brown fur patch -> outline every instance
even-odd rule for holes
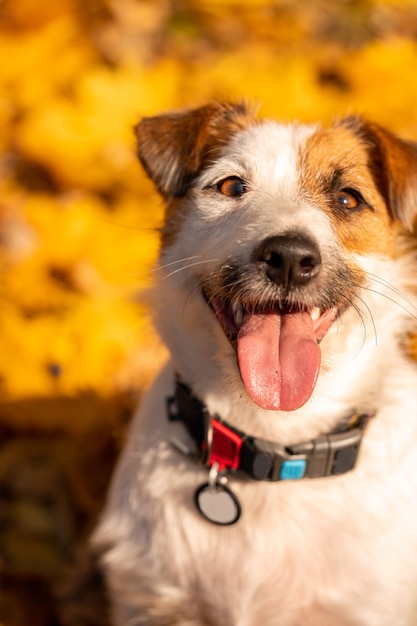
[[[163,197],[183,196],[193,179],[207,164],[216,160],[224,147],[237,132],[255,120],[244,104],[235,104],[214,102],[200,108],[143,119],[135,128],[138,141],[138,153],[143,166]]]
[[[378,187],[378,183],[369,163],[369,154],[366,144],[348,128],[340,125],[330,128],[320,129],[308,139],[305,147],[300,155],[301,187],[304,193],[327,212],[343,246],[351,252],[383,255],[391,257],[395,256],[395,236],[399,229],[399,224],[393,225],[389,208]],[[337,204],[337,196],[342,189],[352,189],[358,191],[365,200],[365,204],[359,209],[345,209]]]
[[[379,190],[386,202],[390,214],[393,219],[398,220],[410,230],[412,230],[416,220],[417,210],[417,143],[402,140],[385,129],[358,116],[353,116],[342,121],[343,125],[351,130],[360,139],[367,149],[369,157],[369,166]]]
[[[177,201],[185,196],[193,180],[202,170],[217,159],[236,133],[255,121],[253,115],[242,102],[237,104],[214,102],[203,107],[144,119],[135,128],[138,144],[139,157],[146,171],[166,201],[166,221],[163,233],[163,245],[169,245],[174,239],[186,216],[184,203]]]

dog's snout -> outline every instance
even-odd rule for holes
[[[320,252],[315,242],[307,236],[296,233],[288,233],[283,235],[273,236],[263,241],[258,250],[257,259],[262,265],[269,279],[277,284],[287,289],[294,287],[305,285],[319,274],[321,265],[321,257]]]

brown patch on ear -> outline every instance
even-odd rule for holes
[[[235,133],[255,120],[243,103],[226,103],[214,102],[200,108],[152,117],[144,118],[135,128],[138,144],[138,154],[145,170],[156,185],[159,192],[166,198],[179,197],[184,195],[193,179],[204,166],[217,158],[221,149],[228,143]]]
[[[391,218],[398,220],[411,231],[413,231],[417,215],[417,143],[402,140],[393,134],[376,124],[369,122],[358,116],[351,116],[342,120],[340,124],[352,131],[363,143],[369,155],[369,161],[368,166],[372,174],[379,192],[386,202]]]

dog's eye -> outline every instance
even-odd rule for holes
[[[346,210],[354,210],[360,208],[364,204],[364,200],[360,193],[353,189],[347,188],[341,190],[336,197],[336,202],[339,208]]]
[[[219,192],[226,196],[233,197],[238,197],[242,195],[246,190],[246,185],[244,181],[238,177],[234,176],[231,176],[219,182],[217,185]]]

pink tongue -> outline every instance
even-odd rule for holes
[[[277,313],[247,314],[238,334],[238,359],[241,376],[248,394],[256,404],[263,408],[273,410],[294,410],[300,407],[309,399],[316,382],[320,364],[321,353],[314,334],[312,319],[308,313],[293,312],[282,314]]]

